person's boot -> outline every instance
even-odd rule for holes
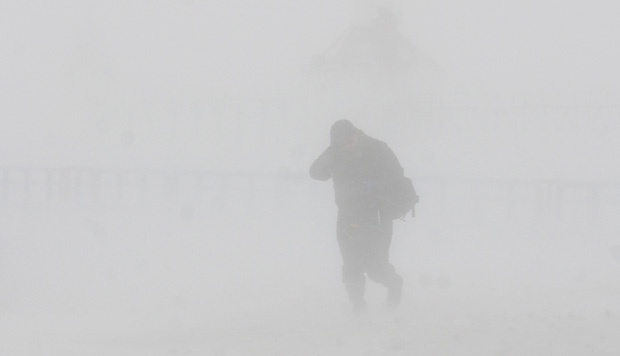
[[[365,278],[362,274],[356,278],[350,279],[345,282],[345,285],[349,299],[352,305],[354,313],[364,312],[366,308],[366,304],[364,299],[365,289]]]
[[[357,300],[351,300],[352,305],[352,309],[353,313],[358,314],[364,313],[366,310],[366,304],[364,299],[361,299]]]
[[[386,303],[389,307],[396,307],[400,305],[401,301],[402,294],[403,278],[397,275],[392,283],[388,287],[388,292],[387,296]]]

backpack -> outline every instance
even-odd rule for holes
[[[382,195],[381,204],[382,208],[381,209],[383,216],[393,220],[398,219],[404,219],[408,212],[411,211],[411,216],[415,218],[415,204],[419,201],[419,197],[416,192],[412,181],[409,177],[401,176],[396,179],[387,187],[385,189]]]

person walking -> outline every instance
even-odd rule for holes
[[[357,312],[365,310],[366,304],[364,299],[366,276],[373,281],[381,284],[387,288],[386,305],[393,307],[399,306],[401,300],[403,280],[389,261],[389,253],[392,237],[392,219],[383,209],[381,195],[394,182],[403,177],[403,169],[394,153],[385,142],[370,137],[353,125],[351,121],[343,119],[332,124],[330,131],[330,145],[311,165],[309,172],[312,179],[323,181],[332,179],[335,193],[335,200],[338,210],[336,234],[342,259],[342,280],[353,308]]]

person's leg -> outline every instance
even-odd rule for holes
[[[337,231],[338,242],[343,262],[342,269],[342,281],[346,289],[349,298],[355,311],[360,311],[365,309],[365,303],[364,298],[366,277],[365,276],[364,256],[362,253],[364,249],[356,229],[351,228],[349,221],[341,216],[339,216]]]
[[[374,263],[370,265],[367,271],[368,277],[372,280],[385,286],[388,291],[387,299],[386,301],[389,306],[396,306],[400,304],[402,291],[403,279],[395,270],[394,266],[388,262],[382,262],[380,263]]]
[[[394,267],[389,261],[389,249],[391,244],[392,232],[392,223],[389,221],[383,225],[376,238],[371,250],[373,253],[368,264],[367,271],[368,277],[372,280],[383,285],[388,289],[387,304],[391,306],[396,306],[400,304],[402,292],[403,278],[396,271]]]
[[[342,269],[342,281],[345,286],[349,299],[355,310],[363,310],[365,307],[364,292],[365,294],[365,284],[366,278],[362,269],[354,264],[344,262]]]

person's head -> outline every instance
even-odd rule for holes
[[[330,134],[330,145],[333,147],[346,150],[351,150],[356,147],[358,140],[358,130],[350,121],[345,119],[337,120],[331,127]]]

